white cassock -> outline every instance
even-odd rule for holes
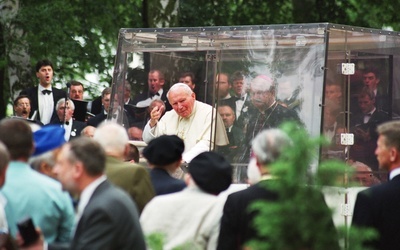
[[[191,115],[186,118],[181,117],[173,110],[168,111],[164,115],[153,128],[150,128],[149,121],[146,125],[143,132],[143,139],[147,144],[153,139],[161,135],[167,134],[168,135],[176,135],[184,141],[185,145],[185,150],[182,157],[184,161],[189,162],[196,156],[203,152],[213,150],[214,143],[219,146],[228,145],[228,140],[225,128],[221,117],[212,106],[198,101],[195,101],[194,107]],[[213,114],[214,119],[211,118]]]

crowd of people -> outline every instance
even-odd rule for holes
[[[167,91],[163,72],[152,69],[148,75],[148,91],[131,98],[131,85],[125,83],[123,89],[104,88],[100,97],[92,101],[90,111],[84,98],[84,85],[77,81],[70,81],[67,93],[52,86],[53,68],[51,61],[43,60],[36,64],[36,75],[39,80],[38,86],[23,90],[14,102],[14,116],[0,121],[0,220],[1,242],[6,249],[146,249],[152,236],[161,236],[163,249],[243,249],[250,240],[259,237],[253,222],[255,214],[249,211],[250,204],[256,200],[279,201],[279,194],[264,187],[264,182],[280,181],[271,174],[270,168],[291,145],[290,136],[277,127],[284,121],[290,121],[303,125],[296,110],[302,102],[297,99],[298,89],[285,95],[283,89],[277,98],[277,87],[273,79],[266,75],[258,75],[249,82],[247,90],[242,72],[236,72],[230,77],[228,73],[220,73],[215,76],[217,99],[208,104],[196,99],[196,86],[193,73],[186,72]],[[395,227],[397,221],[392,214],[399,207],[395,197],[399,158],[400,123],[388,122],[384,112],[376,111],[373,91],[366,89],[357,97],[362,113],[375,112],[380,115],[373,128],[368,127],[368,140],[378,145],[376,152],[368,152],[369,156],[376,154],[374,169],[383,169],[390,172],[390,181],[359,193],[354,211],[353,225],[373,227],[380,233],[380,238],[366,243],[386,250],[398,245]],[[230,194],[229,188],[233,182],[233,162],[250,163],[258,178],[249,183],[250,187]],[[335,84],[326,88],[329,93],[325,117],[333,116],[331,123],[338,128],[341,92]],[[32,232],[38,236],[29,245],[17,225],[29,217],[37,228]],[[332,218],[327,218],[326,230],[332,235],[332,240],[324,249],[340,249]],[[142,140],[147,144],[141,153],[132,140]],[[368,123],[370,119],[361,118],[353,123],[355,128]],[[371,169],[359,162],[354,148],[354,165]],[[360,181],[379,185],[379,180],[364,180],[366,176],[360,176]],[[319,205],[329,210],[322,198]],[[139,154],[147,162],[139,164]],[[387,208],[387,213],[376,213]],[[326,134],[333,140],[335,134]]]

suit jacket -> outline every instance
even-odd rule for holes
[[[354,210],[352,221],[352,225],[358,227],[366,227],[375,229],[380,235],[377,240],[368,242],[365,244],[376,249],[399,249],[400,243],[400,229],[399,231],[400,219],[399,213],[400,209],[400,175],[398,175],[388,182],[369,188],[359,193],[356,200]]]
[[[114,157],[107,156],[105,173],[107,177],[110,182],[126,191],[132,199],[136,204],[140,213],[148,202],[154,197],[155,192],[152,184],[150,178],[149,174],[145,168],[141,166],[134,164],[122,161]]]
[[[36,120],[40,120],[40,115],[38,101],[38,86],[34,86],[36,87],[31,87],[21,91],[19,95],[26,95],[29,97],[31,104],[31,111],[29,116],[31,117],[33,115],[34,111],[37,111],[37,115]],[[52,91],[54,104],[53,112],[51,120],[56,119],[57,115],[55,110],[55,106],[58,100],[62,99],[60,98],[65,98],[67,94],[65,91],[52,87]]]
[[[385,112],[376,110],[371,116],[368,122],[364,124],[364,114],[360,113],[353,116],[351,120],[351,133],[354,133],[354,145],[350,149],[350,156],[353,160],[363,162],[373,169],[371,170],[377,171],[379,167],[378,162],[374,153],[376,148],[376,143],[378,138],[378,134],[376,130],[378,125],[385,122],[389,120],[388,116]],[[369,134],[368,138],[361,135],[358,131],[359,130],[363,131]]]
[[[186,186],[185,182],[181,180],[175,178],[170,175],[166,170],[159,168],[154,168],[150,171],[150,175],[152,183],[153,184],[156,195],[160,195],[172,193],[177,192],[183,190]]]
[[[82,249],[112,249],[119,250],[146,249],[144,238],[139,221],[137,209],[133,202],[129,199],[127,194],[107,181],[105,181],[96,188],[83,212],[81,217],[76,227],[74,236],[69,246],[65,245],[49,245],[49,250],[64,249],[72,249],[77,250]]]
[[[69,140],[71,140],[80,136],[82,130],[86,127],[86,123],[79,121],[73,120],[72,122],[72,126],[70,135]],[[60,121],[57,119],[58,120],[54,120],[49,124],[59,124],[62,128],[63,124],[62,121]]]
[[[233,193],[229,195],[224,206],[218,243],[217,250],[228,250],[241,249],[245,243],[251,239],[258,238],[255,230],[253,226],[253,220],[257,214],[257,212],[248,210],[250,206],[253,202],[261,200],[273,202],[278,199],[278,194],[264,186],[265,182],[270,182],[273,180],[264,180],[244,190]],[[334,236],[336,233],[332,219],[326,227],[326,233]],[[337,239],[332,238],[332,243],[328,249],[339,249]],[[326,208],[326,211],[330,211],[324,202],[322,195],[321,196],[321,203],[325,204]],[[321,216],[315,215],[316,220],[320,219]]]

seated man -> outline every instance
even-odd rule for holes
[[[188,162],[201,152],[212,150],[214,145],[214,137],[216,136],[215,144],[223,146],[228,144],[227,135],[220,116],[211,105],[196,101],[194,92],[185,84],[181,83],[177,83],[172,86],[167,95],[169,101],[173,108],[171,111],[167,111],[161,119],[160,118],[163,112],[163,108],[155,107],[150,114],[150,119],[143,132],[143,139],[147,144],[153,139],[163,134],[176,135],[184,141],[186,147],[183,156],[183,161]]]
[[[68,141],[77,137],[80,136],[81,132],[84,128],[87,125],[83,122],[79,121],[72,118],[75,110],[75,106],[73,101],[69,99],[68,99],[66,103],[65,98],[59,99],[56,105],[57,118],[51,121],[51,124],[58,124],[65,129],[65,133],[64,137],[66,141]]]
[[[164,89],[165,79],[164,74],[159,70],[151,70],[148,75],[148,92],[145,92],[138,95],[134,98],[133,103],[136,107],[141,108],[148,107],[153,100],[157,99],[162,100],[165,104],[167,109],[165,110],[171,110],[171,106],[168,102],[166,93],[168,92]]]

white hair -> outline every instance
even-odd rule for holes
[[[65,98],[62,98],[58,100],[56,104],[56,110],[58,110],[61,105],[65,104]],[[71,110],[75,110],[75,106],[73,101],[69,99],[67,99],[68,104]]]
[[[275,128],[273,129],[268,129],[261,132],[253,139],[252,144],[252,149],[257,161],[263,165],[269,164],[275,162],[279,158],[281,154],[285,149],[292,144],[292,142],[288,135],[280,129]]]
[[[124,127],[114,122],[105,121],[98,126],[95,131],[93,139],[97,141],[103,148],[107,154],[110,154],[119,156],[123,156],[124,152],[125,152],[125,148],[129,140],[128,134]]]
[[[175,84],[171,86],[171,87],[167,93],[167,98],[169,98],[169,93],[177,90],[178,89],[182,89],[183,91],[184,92],[188,94],[189,95],[191,95],[193,92],[191,88],[187,85],[183,83],[175,83]]]

